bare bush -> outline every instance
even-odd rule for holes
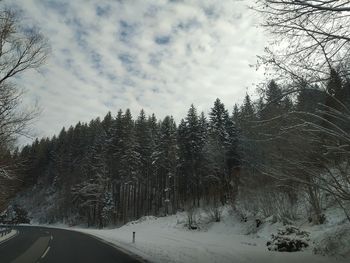
[[[341,106],[341,110],[324,105],[316,113],[300,112],[295,111],[288,114],[291,125],[281,128],[281,132],[277,135],[280,148],[280,152],[270,153],[268,157],[274,165],[265,165],[261,168],[262,173],[275,179],[282,185],[287,184],[292,181],[300,186],[306,191],[315,216],[319,218],[314,222],[319,223],[323,222],[322,206],[321,202],[322,198],[322,194],[327,194],[333,197],[344,211],[344,212],[350,222],[350,216],[348,212],[344,207],[344,203],[350,201],[350,133],[347,131],[350,124],[350,109],[338,101]]]
[[[219,203],[215,203],[206,207],[206,212],[209,216],[211,221],[215,222],[219,222],[221,221],[222,211],[222,207],[220,207]]]
[[[189,230],[194,230],[198,229],[197,214],[198,211],[197,210],[196,206],[191,203],[193,202],[189,202],[189,203],[185,205],[185,209],[187,214],[187,223],[186,225]]]
[[[347,226],[343,227],[343,226],[334,230],[334,229],[331,230],[326,232],[315,241],[315,245],[313,250],[315,254],[318,254],[332,256],[338,255],[343,256],[347,255],[350,251],[349,247],[350,237],[350,228]]]
[[[239,205],[239,209],[241,212],[243,220],[246,219],[249,214],[256,218],[260,218],[264,219],[272,216],[273,220],[282,222],[287,224],[294,220],[298,218],[297,213],[297,208],[295,203],[291,201],[289,196],[285,192],[281,191],[272,187],[266,187],[253,190],[248,190],[244,192],[240,193]]]

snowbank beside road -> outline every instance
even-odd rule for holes
[[[212,262],[225,263],[233,262],[237,263],[250,262],[281,262],[285,263],[294,262],[306,262],[310,263],[315,262],[348,262],[348,260],[325,257],[318,255],[314,255],[311,248],[301,252],[287,253],[267,251],[266,242],[272,233],[276,231],[281,225],[277,224],[266,224],[259,229],[254,229],[254,224],[246,223],[241,222],[231,215],[224,216],[221,222],[203,225],[200,230],[193,231],[187,230],[184,226],[186,221],[186,217],[185,213],[179,213],[176,215],[158,218],[152,217],[146,217],[117,229],[100,230],[86,229],[76,229],[76,230],[96,236],[138,255],[147,260],[154,262],[204,262]],[[132,232],[136,231],[136,242],[132,244]]]
[[[3,236],[0,235],[0,244],[4,242],[5,242],[13,237],[17,234],[17,230],[11,230],[11,232]]]

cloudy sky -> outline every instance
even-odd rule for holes
[[[62,126],[69,126],[79,121],[87,121],[98,116],[103,117],[109,110],[115,115],[119,109],[130,108],[135,117],[142,107],[149,114],[154,112],[160,119],[167,115],[173,115],[177,121],[184,116],[191,102],[200,110],[208,111],[218,96],[230,110],[235,102],[241,102],[246,92],[254,92],[255,86],[262,78],[262,74],[248,65],[256,63],[256,55],[261,54],[265,43],[262,31],[257,28],[258,22],[255,14],[246,7],[248,1],[222,0],[156,0],[10,0],[1,2],[21,9],[25,23],[36,25],[49,40],[52,51],[46,64],[38,71],[27,72],[18,79],[18,84],[27,89],[25,103],[32,103],[37,100],[43,112],[35,124],[36,136],[50,136],[59,132]]]

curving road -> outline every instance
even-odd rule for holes
[[[73,231],[59,229],[39,227],[20,226],[15,229],[19,232],[16,236],[5,242],[0,244],[0,262],[3,263],[89,263],[135,263],[141,261],[119,250],[114,247],[95,238],[85,234]]]

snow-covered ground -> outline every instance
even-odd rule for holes
[[[11,232],[3,236],[0,235],[0,243],[2,243],[8,240],[17,234],[17,231],[15,230],[11,230]]]
[[[179,213],[172,216],[156,218],[157,217],[145,217],[119,228],[115,229],[96,230],[92,229],[74,228],[76,230],[93,235],[102,239],[152,262],[180,262],[184,263],[201,262],[216,262],[220,263],[231,262],[239,263],[244,262],[281,262],[285,263],[294,262],[306,262],[310,263],[315,262],[348,262],[349,258],[339,257],[327,257],[319,255],[314,255],[312,252],[313,247],[312,240],[317,240],[322,244],[325,234],[341,222],[331,222],[327,225],[319,226],[306,226],[302,228],[311,232],[312,241],[309,248],[304,251],[291,253],[285,252],[272,252],[267,250],[266,241],[270,239],[271,233],[275,233],[282,225],[277,223],[273,224],[269,223],[264,224],[257,229],[254,221],[242,222],[233,214],[225,211],[221,222],[203,223],[209,221],[204,212],[199,215],[199,221],[202,222],[200,230],[189,230],[185,228],[186,220],[186,213]],[[136,242],[132,244],[132,232],[136,231]],[[346,248],[350,251],[350,239],[343,241],[349,245],[348,247],[343,248],[342,253]]]

